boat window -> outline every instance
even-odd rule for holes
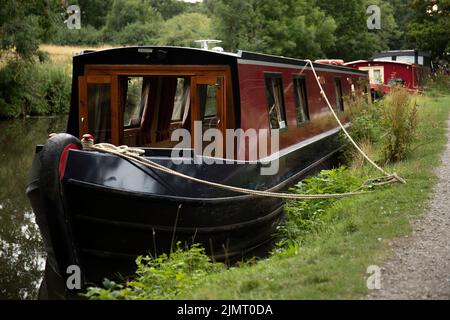
[[[186,122],[187,114],[189,110],[190,98],[190,82],[188,78],[177,78],[177,84],[176,91],[174,101],[174,105],[172,114],[171,119],[172,122]]]
[[[128,77],[127,80],[126,94],[126,98],[124,110],[124,128],[130,128],[139,127],[141,123],[141,119],[144,108],[148,95],[148,86],[143,87],[143,77]]]
[[[382,84],[381,72],[382,71],[378,69],[374,69],[373,72],[373,77],[374,83],[381,84]]]
[[[343,100],[342,87],[341,80],[339,79],[335,79],[335,85],[336,101],[337,110],[342,111],[344,110],[344,104]]]
[[[283,86],[282,82],[281,75],[277,74],[266,74],[265,82],[266,84],[266,94],[268,106],[269,120],[271,129],[282,129],[286,127],[286,120],[284,99],[283,92]]]
[[[217,117],[217,99],[216,95],[217,89],[215,84],[199,84],[198,88],[200,107],[200,112],[202,123],[204,129],[211,128],[218,128]]]
[[[301,77],[295,77],[293,81],[294,83],[294,92],[296,99],[296,111],[297,123],[298,125],[303,123],[309,120],[309,114],[307,101],[307,97],[306,82],[305,78]]]
[[[111,84],[87,84],[88,108],[88,132],[91,132],[95,138],[95,142],[101,141],[102,142],[111,142]]]

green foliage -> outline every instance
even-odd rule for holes
[[[50,63],[46,63],[34,65],[30,63],[15,59],[7,62],[0,70],[0,118],[13,118],[28,115],[44,115],[64,113],[68,112],[70,97],[70,76],[63,68],[54,65]]]
[[[323,217],[327,209],[331,207],[338,199],[315,199],[313,200],[289,201],[285,207],[287,218],[286,224],[279,228],[284,241],[288,243],[297,243],[302,241],[302,236],[307,233],[314,232],[320,229],[324,222]],[[318,175],[302,180],[292,188],[290,190],[300,194],[321,194],[342,193],[354,191],[361,183],[360,179],[351,175],[344,166],[338,168],[329,170],[322,170]],[[290,250],[296,250],[294,245]]]
[[[294,57],[306,57],[313,58],[322,57],[325,51],[333,46],[335,42],[334,32],[336,27],[333,19],[327,15],[316,6],[312,0],[272,1],[242,0],[221,0],[210,4],[217,20],[217,31],[220,39],[224,41],[224,47],[230,51],[241,49]]]
[[[189,292],[193,288],[200,285],[208,274],[214,273],[224,269],[223,265],[219,263],[213,263],[205,253],[204,249],[195,244],[187,250],[181,249],[178,242],[177,250],[169,255],[163,254],[156,258],[139,256],[136,260],[137,267],[136,276],[134,279],[124,284],[119,284],[113,281],[106,280],[103,282],[104,288],[90,287],[85,295],[87,298],[95,300],[98,299],[106,300],[117,299],[164,299],[173,298],[181,294]]]
[[[211,19],[206,15],[198,13],[183,13],[172,18],[164,22],[163,29],[165,32],[159,37],[158,44],[162,45],[183,46],[191,47],[195,45],[193,41],[200,39],[207,39],[213,37],[213,33],[211,29]]]
[[[187,3],[183,1],[173,0],[150,0],[150,2],[153,8],[162,16],[164,20],[167,20],[184,13],[188,10],[190,4]]]
[[[435,58],[439,57],[440,58],[448,59],[447,55],[450,51],[450,39],[449,35],[450,25],[450,21],[449,17],[450,13],[450,1],[446,0],[414,0],[410,6],[413,10],[414,14],[413,18],[406,23],[405,29],[406,45],[424,50],[430,50]],[[434,8],[438,8],[435,12]]]
[[[391,88],[391,92],[385,99],[382,114],[382,120],[384,132],[382,143],[383,147],[384,160],[387,162],[394,162],[404,160],[408,154],[415,137],[418,120],[418,111],[417,104],[412,102],[409,92],[405,88],[396,87]]]
[[[425,91],[427,95],[435,97],[439,95],[446,94],[450,91],[450,76],[442,73],[441,72],[437,72],[429,76],[424,87],[425,87]]]
[[[99,29],[105,25],[106,21],[106,17],[110,7],[111,7],[113,0],[76,0],[74,1],[70,1],[70,4],[79,4],[81,11],[81,19],[82,27],[90,26],[94,29]]]
[[[382,134],[381,117],[381,109],[380,102],[368,103],[365,97],[361,97],[357,96],[352,100],[347,101],[347,107],[351,124],[351,125],[348,131],[356,143],[366,141],[373,143],[378,142]],[[342,140],[347,141],[349,140],[341,132]],[[350,148],[354,148],[352,145]]]
[[[336,1],[322,0],[317,1],[318,6],[334,19],[337,25],[335,46],[326,52],[328,57],[333,58],[340,58],[348,61],[360,59],[366,59],[372,56],[373,53],[389,49],[389,42],[398,38],[399,35],[393,14],[393,9],[387,2],[374,0],[365,1],[357,0]],[[366,10],[369,5],[379,5],[382,13],[380,30],[368,30],[367,25],[367,17]]]
[[[105,42],[122,45],[130,44],[137,45],[148,44],[146,45],[154,44],[160,32],[163,20],[160,14],[153,8],[148,0],[114,0],[110,10],[107,15],[106,22],[103,32],[103,38]]]
[[[146,23],[142,24],[138,22],[131,23],[126,25],[120,32],[116,32],[108,36],[108,31],[107,29],[104,31],[107,42],[116,44],[121,45],[155,45],[157,40],[157,36],[159,28],[159,22],[154,20],[154,23]]]
[[[37,53],[39,44],[42,40],[46,40],[48,36],[57,12],[57,0],[42,1],[34,0],[25,0],[18,2],[14,0],[0,0],[0,56],[6,52],[13,52],[23,59],[31,59]]]
[[[92,26],[88,25],[84,26],[84,24],[81,29],[68,29],[65,24],[61,23],[55,28],[55,32],[52,39],[52,43],[60,45],[81,45],[79,44],[88,45],[96,45],[103,42],[103,34],[101,30],[96,29]]]

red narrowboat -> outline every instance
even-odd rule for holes
[[[420,52],[416,50],[400,50],[396,51],[389,51],[376,54],[369,60],[361,60],[344,63],[344,65],[364,71],[369,72],[370,86],[373,95],[375,90],[384,94],[389,92],[392,85],[400,85],[405,87],[412,91],[421,90],[424,84],[425,79],[431,72],[432,64],[430,54],[425,52]]]
[[[120,48],[94,52],[85,52],[73,58],[73,77],[71,106],[66,133],[52,135],[44,144],[37,147],[27,191],[45,242],[48,255],[46,270],[65,280],[68,265],[78,265],[82,271],[83,283],[98,282],[118,274],[127,275],[134,271],[137,255],[168,253],[178,240],[183,244],[201,243],[215,259],[236,259],[268,243],[282,219],[282,199],[237,193],[162,172],[112,154],[99,152],[82,146],[80,138],[89,139],[92,134],[94,142],[142,148],[144,158],[187,175],[208,181],[251,189],[277,191],[287,187],[313,170],[341,148],[336,138],[339,128],[321,94],[310,66],[303,60],[240,51],[236,54],[189,48],[144,46]],[[365,93],[368,73],[343,66],[315,64],[314,66],[325,92],[342,121],[347,124],[345,97]],[[222,152],[225,147],[217,147],[212,155],[201,154],[210,141],[201,138],[212,129],[223,135],[223,146],[236,141],[235,147]],[[250,139],[252,131],[258,132],[266,130],[268,153],[261,156],[262,138],[258,134],[256,142]],[[180,132],[189,133],[193,139],[183,145],[173,137]],[[275,164],[272,174],[262,174],[262,170]]]

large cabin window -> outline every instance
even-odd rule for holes
[[[88,106],[88,131],[94,135],[96,142],[111,142],[112,135],[111,134],[111,85],[108,83],[100,83],[96,84],[87,84]]]
[[[171,148],[180,142],[170,140],[174,130],[183,129],[193,132],[193,126],[198,121],[203,121],[203,129],[217,128],[223,131],[227,123],[225,108],[227,107],[226,94],[227,81],[225,75],[226,68],[219,72],[216,68],[187,66],[180,69],[169,66],[165,70],[159,66],[143,66],[139,67],[131,66],[113,66],[109,69],[102,66],[88,67],[85,76],[80,76],[78,80],[79,86],[79,126],[80,136],[85,133],[91,133],[95,138],[95,142],[106,142],[131,146]]]
[[[126,78],[123,89],[123,113],[124,143],[132,145],[137,145],[141,144],[148,145],[169,146],[171,132],[176,129],[188,124],[187,119],[190,103],[190,77],[164,76],[152,76],[136,77],[130,76]]]
[[[301,125],[309,120],[309,111],[308,109],[307,98],[306,81],[304,77],[294,77],[293,81],[294,85],[294,92],[296,100],[296,111],[297,125]]]
[[[282,129],[286,127],[286,116],[284,98],[283,91],[283,87],[281,74],[266,74],[265,78],[266,90],[266,94],[268,106],[269,121],[271,129]]]
[[[335,79],[335,84],[336,102],[337,109],[338,111],[342,111],[344,110],[344,106],[343,97],[341,80],[339,79]]]

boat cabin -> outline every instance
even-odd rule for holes
[[[371,90],[386,93],[390,92],[390,86],[397,85],[403,86],[411,90],[421,90],[426,78],[431,72],[431,57],[429,53],[424,52],[420,52],[416,50],[397,50],[395,51],[388,51],[375,54],[370,60],[361,60],[345,63],[346,66],[368,72],[370,81]]]
[[[188,48],[168,47],[127,47],[93,52],[84,52],[73,58],[73,82],[68,133],[80,137],[86,133],[92,134],[96,142],[105,142],[121,145],[160,148],[172,148],[180,142],[171,140],[172,131],[181,127],[191,132],[193,141],[210,128],[219,129],[225,138],[225,129],[280,130],[280,148],[287,148],[338,126],[330,118],[330,113],[309,67],[304,68],[306,61],[241,51],[235,54]],[[366,91],[367,72],[336,65],[314,64],[325,92],[344,120],[345,98]],[[238,154],[233,157],[238,158],[247,153],[244,146],[238,146]],[[201,130],[194,131],[195,121],[201,121]],[[257,146],[247,146],[247,150]]]

